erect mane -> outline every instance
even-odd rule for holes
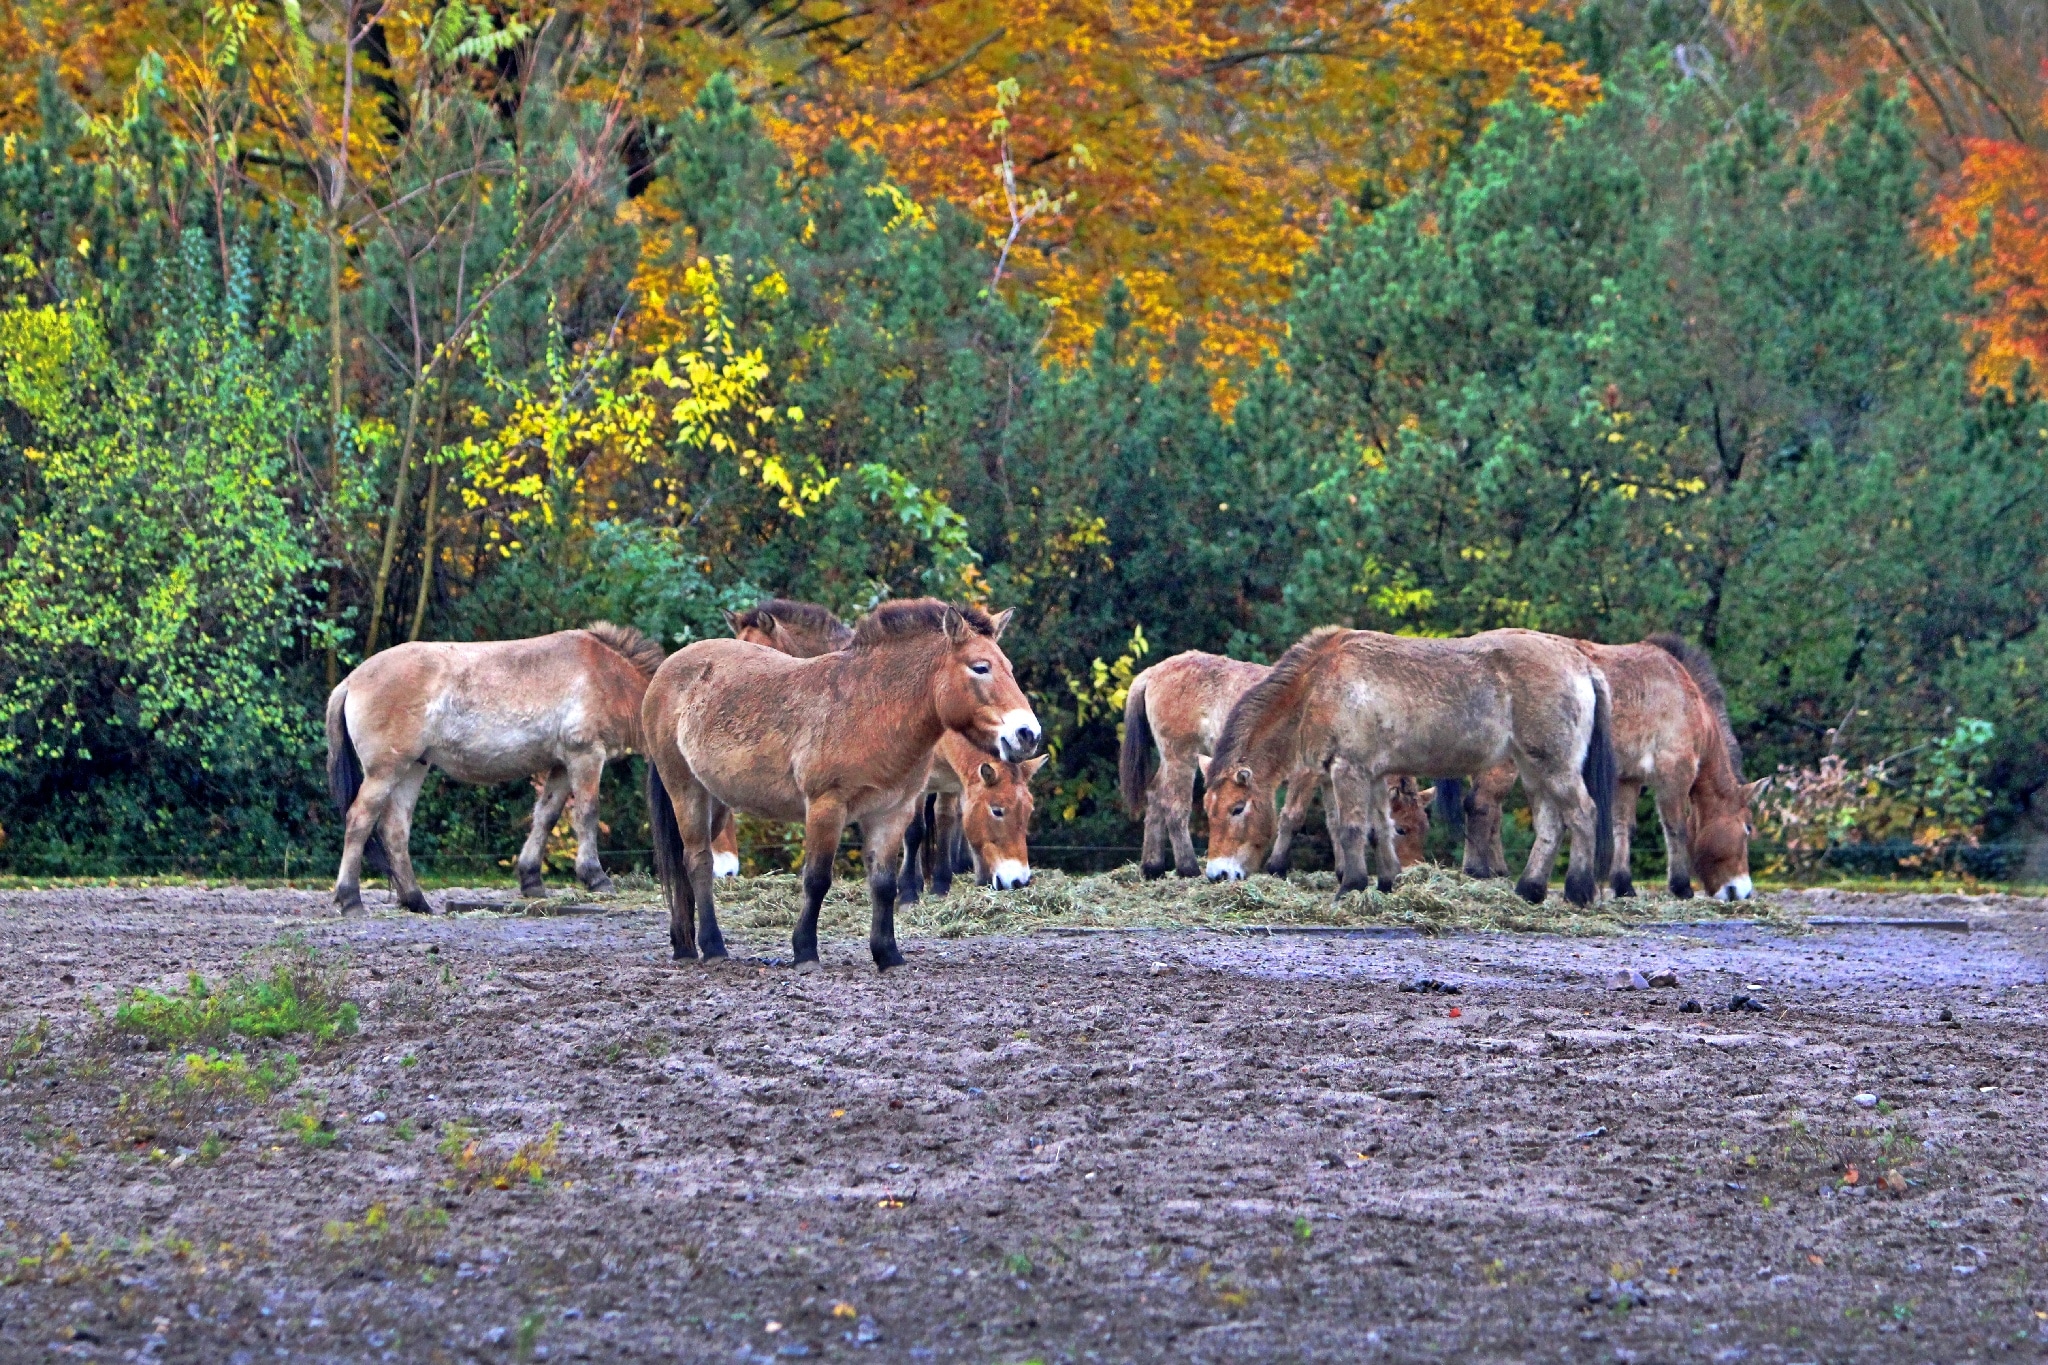
[[[584,631],[609,648],[626,658],[644,678],[651,678],[667,655],[659,643],[636,629],[604,621],[594,621],[583,627]]]
[[[1674,633],[1665,632],[1649,636],[1646,642],[1664,650],[1684,667],[1708,703],[1714,715],[1737,782],[1742,781],[1742,754],[1729,717],[1725,692],[1714,670],[1710,656],[1702,649]]]
[[[1326,626],[1312,631],[1287,650],[1273,666],[1270,672],[1243,695],[1229,713],[1218,741],[1211,767],[1220,770],[1239,763],[1243,750],[1260,727],[1268,712],[1286,699],[1333,638],[1348,633],[1344,627]]]
[[[749,627],[767,632],[770,620],[778,620],[793,629],[806,631],[825,639],[836,649],[845,649],[853,638],[853,629],[828,609],[818,604],[782,598],[762,600],[752,608],[733,614],[735,632]]]
[[[975,633],[992,638],[996,634],[993,620],[981,608],[965,605],[956,606],[934,598],[886,601],[858,621],[854,628],[851,647],[855,649],[871,648],[893,639],[929,633],[943,633],[948,613],[957,613]]]

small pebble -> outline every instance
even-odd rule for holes
[[[359,1121],[365,1124],[382,1124],[387,1122],[387,1116],[384,1111],[379,1110],[365,1116]]]
[[[1874,1093],[1864,1092],[1854,1096],[1855,1104],[1863,1108],[1874,1108],[1878,1102],[1878,1098]]]
[[[1697,1000],[1688,999],[1680,1006],[1679,1013],[1695,1014],[1704,1013],[1703,1008]]]
[[[1939,1015],[1941,1022],[1952,1022],[1954,1019],[1954,1014],[1952,1008],[1944,1007]]]

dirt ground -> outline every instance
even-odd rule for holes
[[[0,1040],[13,1039],[0,1096],[0,1359],[255,1360],[1190,1361],[1300,1360],[1941,1361],[2042,1355],[2048,1342],[2042,1046],[2048,1015],[2048,903],[2000,898],[1784,896],[1781,913],[1967,917],[1973,931],[1720,925],[1587,938],[1516,934],[1254,938],[1210,932],[907,939],[908,967],[879,978],[845,915],[813,976],[769,963],[788,944],[755,930],[724,966],[670,963],[664,921],[641,904],[552,918],[405,916],[373,894],[371,915],[337,920],[315,891],[156,888],[0,892]],[[293,1052],[298,1076],[275,1094],[176,1092],[182,1050],[147,1049],[111,1022],[131,991],[247,972],[296,934],[335,965],[362,1018],[354,1036],[240,1046],[250,1066]],[[1666,969],[1677,988],[1610,990],[1610,973]],[[1421,977],[1459,993],[1400,989]]]

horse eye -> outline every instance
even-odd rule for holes
[[[991,672],[991,667],[989,663],[982,661],[977,661],[969,665],[969,671],[978,676],[988,676]]]
[[[1231,812],[1232,816],[1239,816],[1243,815],[1246,809],[1246,803],[1240,802],[1233,807]]]
[[[1002,806],[990,806],[989,811],[991,818],[1000,819],[1004,818],[1005,810]]]

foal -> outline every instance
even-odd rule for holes
[[[1182,878],[1200,875],[1189,828],[1196,772],[1207,778],[1207,765],[1233,705],[1271,672],[1271,667],[1198,651],[1185,651],[1148,668],[1133,679],[1128,695],[1119,767],[1120,791],[1130,816],[1144,822],[1142,873],[1148,879],[1162,876],[1171,865]],[[1266,871],[1285,876],[1290,846],[1324,780],[1321,771],[1310,767],[1287,777],[1285,798]],[[1389,778],[1402,865],[1420,863],[1429,820],[1425,805],[1415,798],[1413,778]],[[1148,743],[1159,751],[1159,766],[1149,783],[1144,776]],[[1326,798],[1325,806],[1335,847],[1335,802]]]
[[[817,920],[844,825],[860,823],[871,905],[870,954],[882,970],[903,963],[894,932],[897,871],[904,831],[927,783],[934,746],[949,729],[995,757],[1014,762],[1033,755],[1042,731],[997,641],[1012,615],[918,599],[885,603],[858,623],[850,649],[804,661],[737,639],[699,641],[669,657],[648,686],[641,715],[649,755],[648,798],[656,867],[671,913],[671,945],[676,958],[726,955],[714,907],[709,840],[723,809],[805,824],[803,908],[792,937],[793,959],[800,968],[818,961]]]
[[[1005,891],[1030,884],[1028,837],[1033,807],[1029,781],[1048,760],[1044,754],[1016,764],[992,759],[956,732],[948,731],[937,745],[926,794],[916,808],[906,836],[903,864],[899,879],[899,903],[908,903],[920,898],[927,872],[934,896],[948,896],[956,868],[953,849],[964,838],[978,884]]]
[[[1618,783],[1615,816],[1616,859],[1611,881],[1616,896],[1633,895],[1628,854],[1639,794],[1646,784],[1654,794],[1667,854],[1668,885],[1675,896],[1690,897],[1695,876],[1710,897],[1740,901],[1754,895],[1748,867],[1749,808],[1771,779],[1745,785],[1741,776],[1741,755],[1727,715],[1725,696],[1706,653],[1672,634],[1659,634],[1642,643],[1614,646],[1578,641],[1577,646],[1608,678],[1612,694]],[[1512,766],[1504,765],[1478,775],[1463,803],[1466,833],[1465,871],[1475,877],[1506,875],[1501,838],[1502,804],[1516,780]],[[1443,799],[1459,800],[1454,781]]]
[[[1273,838],[1273,790],[1289,775],[1309,766],[1327,770],[1337,803],[1341,893],[1366,886],[1366,831],[1377,831],[1378,889],[1389,892],[1399,871],[1385,778],[1393,773],[1478,771],[1511,756],[1536,808],[1536,843],[1517,891],[1533,903],[1543,899],[1559,842],[1568,827],[1572,835],[1566,895],[1574,904],[1589,904],[1611,865],[1614,781],[1609,691],[1605,678],[1569,641],[1524,630],[1498,630],[1460,640],[1419,639],[1329,627],[1304,636],[1232,710],[1209,768],[1210,878],[1242,877]]]
[[[456,781],[485,786],[545,774],[528,837],[515,864],[524,896],[542,895],[541,856],[547,834],[573,794],[578,842],[576,876],[594,891],[611,888],[598,856],[598,789],[604,763],[639,747],[641,698],[663,655],[660,645],[628,627],[600,623],[529,640],[465,643],[413,642],[382,651],[358,666],[331,692],[326,709],[329,781],[333,799],[346,818],[345,842],[333,898],[346,913],[361,909],[360,868],[388,869],[400,905],[423,914],[430,908],[414,877],[408,846],[413,809],[428,771],[437,766]]]

